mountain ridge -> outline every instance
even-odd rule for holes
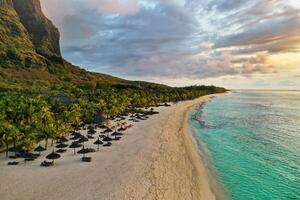
[[[105,74],[90,72],[71,64],[62,57],[59,44],[60,38],[59,30],[55,26],[44,14],[41,8],[40,0],[0,0],[0,85],[18,84],[33,85],[50,85],[64,83],[68,83],[78,85],[95,85],[99,84],[120,85],[129,85],[139,87],[168,87],[168,86],[140,81],[131,81]]]

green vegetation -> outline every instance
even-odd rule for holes
[[[0,67],[8,68],[11,67],[30,67],[36,65],[41,66],[45,66],[45,62],[42,57],[37,54],[31,41],[29,35],[24,27],[20,21],[18,16],[14,9],[7,7],[0,7],[0,63]]]
[[[20,146],[27,151],[31,151],[40,140],[45,140],[46,148],[49,142],[66,135],[83,124],[92,122],[95,116],[102,116],[109,118],[119,114],[137,111],[139,108],[171,102],[193,99],[200,96],[213,93],[224,92],[225,89],[212,86],[195,86],[183,88],[174,88],[163,85],[138,81],[130,81],[103,74],[88,72],[65,61],[60,54],[59,41],[59,32],[52,22],[46,18],[42,12],[39,0],[0,0],[0,147]]]
[[[121,86],[107,86],[99,85],[92,89],[88,89],[85,87],[80,87],[69,84],[70,85],[56,85],[48,88],[44,87],[27,87],[1,88],[0,97],[0,144],[7,148],[11,145],[15,146],[21,145],[24,150],[29,151],[36,147],[37,143],[44,139],[46,143],[46,149],[49,140],[54,140],[67,135],[76,128],[84,124],[93,122],[94,117],[100,115],[109,118],[120,114],[133,112],[138,109],[144,107],[154,106],[168,102],[177,102],[179,101],[193,99],[203,95],[214,93],[224,92],[225,89],[212,86],[194,86],[182,88],[173,88],[164,86],[158,87],[149,86],[145,88],[136,88]]]

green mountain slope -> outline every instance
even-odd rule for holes
[[[21,67],[42,66],[46,66],[44,59],[37,53],[33,44],[27,31],[23,25],[20,21],[19,17],[13,6],[12,0],[0,0],[0,67],[8,68],[11,67]]]
[[[129,81],[108,75],[97,73],[88,72],[65,61],[61,55],[59,43],[60,37],[59,31],[53,24],[42,12],[39,0],[0,0],[0,85],[8,85],[14,83],[18,83],[28,85],[47,85],[61,83],[70,83],[80,85],[115,84],[141,86],[157,85],[143,82],[135,82]]]

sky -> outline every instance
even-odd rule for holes
[[[206,84],[212,84],[228,88],[251,89],[300,89],[300,0],[294,0],[63,0],[41,0],[42,6],[45,13],[59,29],[61,34],[61,45],[63,56],[72,63],[91,71],[110,74],[132,80],[145,80],[175,86],[180,86]]]

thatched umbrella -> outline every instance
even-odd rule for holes
[[[108,128],[101,133],[108,133],[113,132],[113,130],[109,128]]]
[[[79,132],[75,131],[70,135],[73,136],[78,136],[83,135]]]
[[[89,129],[87,133],[91,135],[93,135],[97,132],[93,129]]]
[[[85,148],[83,145],[83,148],[76,153],[83,154],[83,159],[85,156],[85,154],[90,153],[90,150]]]
[[[74,150],[74,156],[76,154],[76,150],[74,149],[81,147],[82,145],[77,142],[73,142],[69,147],[69,148],[73,148]]]
[[[45,148],[40,145],[38,147],[34,149],[34,151],[39,152],[40,156],[41,154],[41,152],[47,150]]]
[[[53,152],[46,156],[47,159],[52,160],[53,160],[53,164],[55,159],[59,159],[61,157],[60,154],[54,152],[54,149]]]
[[[60,138],[59,138],[58,142],[61,143],[68,142],[68,139],[66,137],[62,137]]]
[[[124,134],[116,131],[112,133],[111,136],[122,136]]]
[[[83,143],[89,141],[87,140],[89,139],[84,136],[83,136],[76,142],[81,143]]]
[[[103,129],[107,129],[108,127],[104,125],[100,125],[99,128]]]
[[[37,158],[37,156],[33,154],[28,152],[23,152],[25,153],[21,153],[20,156],[22,158],[29,159],[33,159]]]
[[[19,146],[15,146],[8,149],[9,152],[14,152],[15,153],[15,157],[16,156],[18,152],[22,151],[22,148]]]
[[[87,135],[87,138],[90,139],[94,139],[94,137],[90,135]]]
[[[119,132],[116,132],[116,131],[110,135],[115,137],[114,138],[113,140],[118,140],[122,138],[120,136],[124,135],[123,134]]]
[[[74,134],[72,138],[69,139],[74,140],[76,140],[81,138],[82,136],[83,138],[83,135],[79,133],[75,133],[77,134]]]
[[[104,137],[102,141],[108,142],[113,141],[111,140],[113,139],[108,136],[105,137],[105,139]]]
[[[103,138],[102,142],[103,141],[107,143],[102,146],[111,146],[111,142],[109,141],[113,141],[111,140],[113,139],[108,136],[104,137],[106,138]],[[110,143],[110,144],[109,145],[109,143]]]
[[[94,143],[96,146],[97,144],[97,151],[99,151],[99,146],[103,144],[103,142],[98,138]]]
[[[24,158],[25,163],[28,161],[34,161],[37,157],[38,156],[32,153],[26,152],[24,152],[19,155],[20,158]]]
[[[59,143],[61,144],[56,145],[56,148],[64,148],[68,147],[68,145],[63,143]]]
[[[58,153],[65,153],[66,151],[66,149],[61,148],[56,151]]]

